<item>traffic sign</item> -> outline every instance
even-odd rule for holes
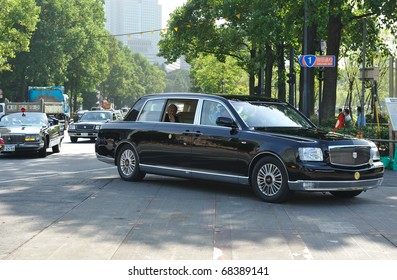
[[[323,56],[307,55],[303,55],[299,57],[299,63],[301,67],[335,67],[335,56],[331,55]]]

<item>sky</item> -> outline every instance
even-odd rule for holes
[[[176,8],[183,5],[187,0],[158,0],[158,2],[162,7],[162,26],[163,28],[167,27],[167,22],[169,18],[169,14],[173,12]]]

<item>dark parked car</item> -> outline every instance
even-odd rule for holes
[[[64,124],[61,124],[57,119],[48,116],[44,113],[30,112],[22,112],[20,113],[13,113],[8,115],[4,115],[0,120],[0,153],[36,152],[38,152],[40,157],[45,157],[47,154],[47,149],[52,148],[53,153],[59,153],[62,141],[64,137]]]
[[[68,128],[68,135],[70,136],[71,142],[76,143],[78,140],[78,138],[87,138],[95,141],[100,127],[103,123],[108,122],[114,120],[121,120],[122,116],[120,112],[114,111],[105,111],[98,110],[94,111],[88,111],[84,113],[81,117],[78,122],[71,123]]]
[[[147,173],[241,184],[251,186],[257,196],[267,202],[281,202],[287,200],[294,191],[306,191],[329,192],[336,196],[345,197],[353,197],[364,191],[377,187],[382,182],[384,170],[377,147],[373,142],[363,139],[358,139],[332,132],[320,130],[303,115],[289,104],[275,100],[251,96],[219,96],[204,94],[162,94],[145,96],[138,100],[123,121],[102,124],[95,146],[96,155],[99,160],[116,165],[120,176],[123,180],[140,181]],[[166,110],[171,103],[177,105],[178,118],[181,122],[164,122],[166,118]]]

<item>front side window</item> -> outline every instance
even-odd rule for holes
[[[232,118],[230,114],[224,105],[218,102],[214,101],[205,100],[203,103],[203,107],[201,117],[201,124],[205,125],[209,125],[216,126],[216,121],[218,117],[225,117]]]
[[[152,121],[159,122],[161,119],[163,110],[166,100],[164,99],[154,99],[156,100],[151,100],[147,101],[142,110],[138,118],[138,121],[145,121],[154,122]]]

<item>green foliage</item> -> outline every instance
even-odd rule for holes
[[[95,103],[97,91],[100,91],[103,97],[114,100],[117,106],[131,105],[132,101],[145,94],[155,92],[162,92],[165,87],[164,79],[165,73],[154,65],[150,65],[146,59],[134,54],[106,31],[104,27],[105,18],[103,0],[11,0],[5,1],[1,0],[0,11],[9,10],[13,12],[7,18],[7,13],[0,13],[0,71],[4,68],[6,59],[15,56],[15,58],[9,59],[9,71],[4,71],[0,73],[1,87],[9,100],[18,101],[26,101],[27,87],[31,85],[64,85],[67,93],[71,99],[73,111],[79,109],[81,102],[88,103]],[[23,34],[5,32],[16,26],[24,26],[31,23],[28,27],[21,27],[17,30],[26,32]],[[20,48],[3,49],[3,42],[8,46],[15,45]],[[20,51],[27,51],[30,43],[29,53]],[[29,43],[30,33],[32,37]],[[35,23],[39,20],[36,28]],[[9,42],[4,41],[5,37]]]
[[[0,0],[0,72],[10,69],[9,59],[15,57],[16,53],[29,50],[29,42],[33,32],[36,28],[39,17],[40,8],[36,5],[34,0]]]
[[[191,91],[191,87],[192,87],[189,75],[189,71],[187,70],[175,70],[165,74],[167,75],[166,76],[165,80],[166,84],[166,87],[164,91],[167,92],[187,92]]]
[[[165,73],[156,65],[152,65],[141,55],[136,52],[133,56],[134,61],[137,66],[137,69],[136,73],[139,83],[143,86],[144,90],[140,95],[150,94],[163,92],[165,87]]]
[[[211,55],[200,56],[192,62],[191,74],[193,87],[195,92],[216,93],[239,94],[246,94],[250,91],[247,86],[247,82],[248,78],[246,73],[237,66],[237,61],[231,57],[226,58],[224,62],[219,62],[215,56]]]
[[[171,15],[168,32],[163,37],[159,44],[160,48],[160,55],[166,58],[171,63],[183,55],[191,63],[202,54],[211,54],[221,62],[225,62],[227,57],[233,57],[236,61],[236,65],[243,69],[254,79],[255,75],[265,63],[264,57],[265,46],[277,42],[284,41],[290,29],[284,27],[281,20],[286,14],[286,6],[289,1],[254,0],[249,2],[241,0],[215,1],[199,0],[194,1],[190,0],[185,5],[178,9]],[[250,93],[252,93],[254,84],[250,83]],[[212,92],[217,90],[211,87]]]

